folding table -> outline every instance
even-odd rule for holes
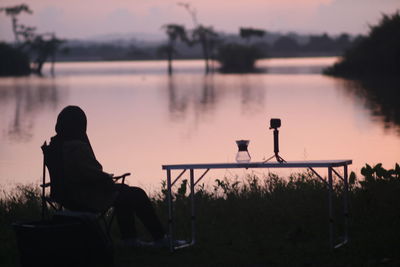
[[[196,225],[195,202],[195,187],[202,178],[212,169],[238,169],[243,168],[247,169],[252,168],[305,168],[309,169],[320,179],[325,183],[328,189],[329,230],[329,244],[331,249],[341,247],[349,242],[348,233],[348,165],[352,164],[352,160],[322,160],[320,161],[305,161],[271,162],[230,163],[217,163],[187,164],[163,165],[161,169],[166,170],[167,179],[168,220],[170,240],[170,251],[182,248],[192,246],[196,243]],[[181,246],[174,246],[173,220],[172,197],[172,187],[182,176],[189,169],[190,183],[191,213],[191,242]],[[344,223],[344,241],[338,244],[334,244],[334,219],[332,198],[333,192],[333,174],[343,181],[343,201]],[[323,168],[327,169],[328,173],[327,179],[323,178],[315,169],[318,168]],[[203,170],[203,173],[195,180],[195,170]],[[180,170],[180,172],[172,181],[172,172]],[[339,174],[339,169],[343,169],[343,175]]]

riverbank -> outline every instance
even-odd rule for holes
[[[324,184],[310,173],[292,174],[288,179],[271,174],[267,177],[249,176],[242,178],[235,178],[216,180],[215,184],[208,187],[199,187],[196,195],[198,222],[198,244],[194,247],[171,254],[166,250],[116,250],[116,266],[158,266],[162,265],[187,266],[399,266],[400,258],[398,254],[400,234],[398,230],[400,223],[400,168],[397,164],[394,170],[386,170],[379,164],[373,167],[365,166],[359,179],[354,173],[350,177],[350,244],[332,252],[329,248],[327,201],[327,191]],[[10,193],[3,195],[0,205],[0,239],[0,266],[15,266],[17,262],[16,240],[9,224],[18,220],[36,220],[40,218],[40,189],[30,186],[20,186]],[[189,215],[190,205],[185,182],[175,194],[177,226],[177,237],[182,239],[189,236],[190,226]],[[152,200],[162,221],[166,221],[167,211],[164,191],[153,193]],[[343,201],[339,194],[342,184],[338,181],[333,192],[337,218],[342,218],[340,206]],[[343,227],[338,219],[337,235],[339,239]],[[118,230],[113,228],[113,235],[118,239]],[[143,227],[139,224],[139,230],[143,234]]]

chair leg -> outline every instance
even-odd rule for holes
[[[112,210],[111,213],[110,217],[107,221],[107,211],[105,212],[101,215],[105,230],[106,234],[107,237],[111,244],[113,243],[113,240],[111,234],[111,229],[114,217],[114,210]]]

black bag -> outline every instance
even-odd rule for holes
[[[25,267],[28,266],[83,266],[87,267],[92,266],[113,266],[113,249],[111,243],[100,226],[97,220],[86,217],[54,216],[52,220],[48,221],[39,221],[14,223],[13,226],[16,234],[21,266]]]

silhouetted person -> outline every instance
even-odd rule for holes
[[[68,209],[82,211],[103,211],[114,205],[117,220],[121,234],[121,238],[127,246],[139,246],[145,244],[138,240],[135,227],[135,215],[139,218],[150,233],[155,241],[153,244],[163,245],[167,246],[168,242],[165,232],[157,216],[147,195],[141,188],[129,186],[125,184],[115,184],[110,174],[103,172],[101,164],[97,161],[86,133],[87,123],[86,116],[82,109],[76,106],[67,106],[62,110],[58,116],[55,128],[57,135],[51,138],[51,145],[56,147],[58,160],[59,164],[58,168],[62,169],[62,180],[57,184],[62,197],[61,203]]]

